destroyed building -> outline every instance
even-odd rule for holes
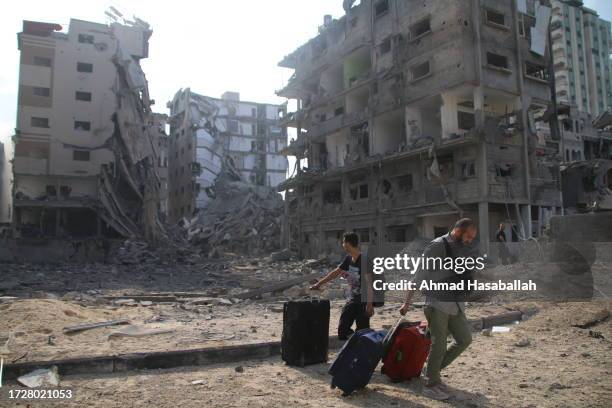
[[[338,19],[326,16],[317,36],[285,57],[278,65],[295,70],[293,75],[278,95],[296,101],[297,111],[286,114],[281,124],[297,129],[297,137],[284,152],[296,157],[296,175],[278,187],[286,192],[286,231],[283,238],[286,245],[309,257],[337,250],[342,231],[355,230],[364,243],[407,242],[418,236],[431,238],[443,234],[459,216],[471,216],[479,225],[482,246],[486,249],[501,221],[521,240],[540,234],[551,215],[561,212],[557,142],[553,139],[538,141],[537,124],[550,102],[550,57],[547,38],[551,8],[541,1],[462,0],[427,2],[420,0],[344,0],[345,15]]]
[[[190,218],[199,209],[204,208],[214,195],[212,188],[224,165],[232,168],[241,179],[256,186],[274,187],[285,180],[288,165],[286,157],[279,152],[287,146],[287,137],[286,130],[278,126],[279,111],[283,115],[286,107],[278,105],[241,101],[238,92],[225,92],[220,99],[196,94],[188,88],[177,92],[173,100],[167,104],[171,112],[170,118],[169,169],[169,220],[175,222],[184,217]]]
[[[557,100],[567,105],[575,106],[578,111],[591,114],[593,118],[612,107],[612,94],[610,52],[612,46],[611,29],[611,23],[599,17],[596,11],[583,6],[583,2],[575,0],[552,0],[551,36]]]
[[[12,221],[18,236],[85,237],[94,236],[155,238],[161,229],[157,213],[160,183],[156,167],[159,147],[154,141],[158,139],[156,128],[151,126],[153,101],[149,98],[147,82],[139,61],[148,56],[148,41],[152,31],[146,22],[134,17],[134,21],[114,22],[109,25],[72,19],[66,32],[57,24],[24,20],[22,32],[18,33],[18,46],[20,53],[18,108],[14,142],[13,180],[12,193],[14,206]]]
[[[597,118],[586,112],[577,110],[575,106],[560,104],[558,110],[558,117],[560,125],[561,134],[560,149],[564,162],[599,159],[612,159],[612,131],[604,126],[597,125]],[[600,118],[610,115],[609,113],[603,112]]]
[[[612,211],[612,160],[596,159],[592,160],[567,163],[562,166],[562,176],[563,204],[569,213],[580,212],[603,211]]]
[[[157,171],[160,182],[159,197],[158,212],[164,220],[167,218],[168,206],[168,171],[169,163],[168,159],[169,131],[168,115],[159,113],[154,113],[152,116],[152,126],[156,127],[156,132],[153,132],[154,137],[156,137],[156,142],[158,150],[157,157]]]

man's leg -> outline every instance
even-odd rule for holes
[[[357,304],[351,299],[343,306],[339,321],[338,328],[338,336],[340,340],[346,340],[354,332],[351,328],[359,310],[358,308],[359,304]]]
[[[440,372],[447,348],[448,324],[449,315],[437,309],[430,306],[425,306],[424,311],[428,324],[428,328],[431,341],[431,346],[425,371],[427,379],[427,384],[430,385],[440,382]]]
[[[370,318],[366,313],[366,303],[359,302],[359,314],[358,312],[355,319],[356,321],[356,330],[359,330],[366,329],[370,328]]]
[[[448,349],[445,354],[441,364],[441,369],[447,366],[455,359],[470,345],[472,341],[471,328],[467,319],[463,312],[459,311],[456,315],[452,315],[448,316],[448,329],[454,339],[453,344]]]

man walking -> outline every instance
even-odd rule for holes
[[[444,296],[439,296],[432,293],[425,293],[425,304],[424,311],[428,324],[428,328],[431,339],[431,347],[424,373],[425,377],[425,393],[432,398],[442,400],[450,398],[441,382],[440,371],[447,366],[461,354],[472,342],[471,329],[464,312],[466,303],[462,300],[451,301],[452,297],[448,293]],[[471,219],[464,218],[457,221],[450,233],[434,239],[424,251],[424,258],[447,258],[472,257],[476,253],[472,244],[477,234],[477,228]],[[420,269],[413,280],[417,289],[423,280],[437,282],[452,279],[457,276],[454,270],[446,270],[442,268],[438,270],[430,270]],[[413,291],[408,291],[405,302],[399,311],[404,316],[410,307]],[[449,333],[454,337],[454,343],[447,349],[447,337]]]
[[[505,227],[503,223],[500,223],[499,228],[496,234],[496,239],[498,243],[499,247],[498,255],[499,257],[499,261],[504,265],[512,263],[511,259],[511,255],[507,246],[507,240],[505,232]]]
[[[326,283],[338,277],[344,277],[348,282],[351,290],[349,299],[342,309],[338,327],[338,336],[340,340],[347,340],[354,332],[351,327],[356,322],[356,330],[370,328],[370,317],[374,314],[373,303],[373,293],[371,285],[367,285],[366,303],[362,300],[361,289],[361,279],[362,275],[361,266],[361,252],[359,246],[359,238],[357,234],[353,232],[348,232],[343,235],[342,245],[347,254],[342,263],[334,270],[330,272],[309,289],[316,290]]]

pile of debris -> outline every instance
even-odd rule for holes
[[[150,251],[146,242],[131,240],[126,240],[121,247],[119,247],[114,258],[117,263],[128,265],[147,263],[154,263],[159,260],[156,254]]]
[[[283,212],[283,202],[281,196],[273,188],[253,184],[245,181],[230,160],[225,160],[222,172],[217,176],[214,186],[205,189],[211,200],[192,220],[182,219],[183,226],[186,230],[189,242],[201,248],[202,252],[207,254],[211,257],[218,257],[220,251],[239,251],[243,254],[254,254],[269,253],[280,248],[281,227]]]

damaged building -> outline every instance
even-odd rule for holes
[[[599,211],[612,211],[612,160],[594,159],[594,160],[566,163],[561,167],[562,176],[563,204],[569,213]]]
[[[345,15],[338,19],[326,16],[317,36],[285,57],[278,65],[295,70],[293,76],[277,94],[295,102],[297,110],[286,115],[280,123],[297,130],[297,137],[284,152],[296,157],[296,175],[279,186],[286,194],[286,230],[283,238],[286,245],[308,257],[337,250],[342,232],[354,229],[364,243],[405,242],[418,237],[435,237],[445,232],[459,216],[470,216],[478,222],[485,251],[500,222],[506,222],[507,234],[521,240],[540,234],[551,215],[561,213],[558,142],[552,138],[538,139],[538,124],[550,103],[550,60],[547,37],[551,11],[550,4],[537,1],[470,0],[425,2],[421,0],[344,0]]]
[[[189,88],[177,92],[173,100],[167,104],[171,111],[170,120],[170,135],[168,153],[170,158],[169,177],[170,184],[168,213],[170,221],[175,222],[184,217],[190,218],[197,210],[205,207],[215,195],[213,186],[223,167],[234,174],[236,179],[257,186],[275,187],[285,180],[288,165],[287,158],[280,153],[287,145],[287,131],[278,125],[278,118],[286,113],[286,107],[277,105],[242,101],[238,92],[225,92],[220,99],[193,93]]]
[[[114,22],[109,25],[72,19],[66,32],[57,24],[24,20],[22,32],[18,33],[20,64],[17,123],[14,137],[13,182],[13,225],[18,236],[85,237],[95,236],[156,238],[161,230],[158,214],[160,182],[157,171],[160,135],[154,122],[151,110],[154,101],[149,98],[147,82],[139,61],[148,56],[148,41],[152,31],[146,22],[134,17],[134,21]]]

